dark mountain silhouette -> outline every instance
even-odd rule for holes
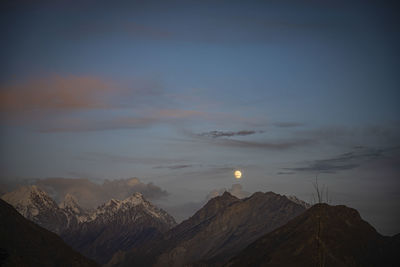
[[[286,197],[271,192],[265,193],[257,192],[248,198],[241,200],[226,192],[222,195],[212,199],[192,217],[173,228],[160,238],[149,242],[141,248],[137,248],[129,253],[115,255],[109,265],[122,266],[183,266],[201,260],[212,260],[212,262],[224,262],[236,253],[261,236],[283,225],[291,219],[305,211],[304,207],[291,201]]]
[[[97,266],[96,262],[87,259],[64,243],[62,239],[55,234],[45,229],[26,219],[14,209],[11,205],[0,199],[0,266],[39,266],[43,267],[50,266],[63,266],[67,267],[74,266]]]
[[[362,219],[356,210],[343,206],[330,206],[326,204],[317,204],[285,225],[274,231],[265,235],[250,245],[227,263],[225,267],[248,266],[339,266],[400,266],[398,258],[399,246],[399,235],[390,238],[380,235],[372,226]]]

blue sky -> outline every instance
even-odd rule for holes
[[[400,219],[396,212],[400,208],[399,181],[400,152],[399,123],[399,38],[397,8],[386,1],[190,1],[117,1],[112,4],[100,1],[41,1],[33,3],[22,1],[8,1],[2,6],[0,56],[2,60],[0,77],[1,127],[1,175],[3,183],[50,177],[85,178],[100,182],[105,179],[136,177],[145,182],[153,182],[168,191],[171,205],[202,200],[211,190],[230,187],[234,183],[233,170],[241,169],[244,175],[240,182],[246,191],[273,191],[286,194],[295,194],[308,201],[312,192],[311,183],[317,174],[332,192],[333,202],[354,207],[382,233],[391,234],[399,232]]]

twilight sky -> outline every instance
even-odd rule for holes
[[[400,44],[398,8],[387,1],[288,1],[111,1],[5,1],[1,6],[0,79],[0,175],[3,186],[51,177],[86,178],[98,184],[108,180],[136,177],[145,183],[151,182],[169,193],[159,202],[174,208],[201,202],[213,190],[228,189],[238,182],[246,192],[267,191],[295,195],[307,201],[311,201],[312,183],[318,173],[320,183],[328,186],[333,204],[344,204],[358,209],[363,217],[384,234],[400,233],[400,99],[399,50]],[[236,182],[233,174],[234,169],[242,170],[243,178]]]

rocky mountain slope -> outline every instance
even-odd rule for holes
[[[312,207],[304,213],[278,229],[265,235],[250,245],[229,261],[225,266],[233,267],[252,266],[365,266],[400,266],[398,258],[398,251],[400,251],[399,235],[391,238],[382,236],[369,224],[362,219],[356,210],[343,206],[330,206],[326,204],[319,204]]]
[[[68,217],[68,212],[66,212],[58,206],[56,202],[45,192],[34,185],[32,186],[27,186],[21,187],[14,191],[5,194],[1,198],[13,206],[21,215],[52,232],[59,234],[67,228],[70,220]]]
[[[26,219],[14,209],[11,205],[0,199],[0,266],[33,266],[48,267],[58,266],[62,267],[77,266],[98,266],[95,262],[87,259],[64,243],[57,235],[49,231]]]
[[[201,260],[215,264],[225,261],[252,242],[263,235],[283,225],[291,219],[305,211],[304,207],[291,201],[286,197],[271,192],[263,193],[258,192],[247,198],[241,200],[226,192],[222,195],[212,199],[192,217],[178,225],[166,233],[163,237],[148,243],[143,246],[123,255],[116,255],[108,265],[123,266],[183,266]]]
[[[159,209],[143,198],[142,194],[135,192],[132,196],[122,201],[113,199],[98,208],[88,216],[89,217],[76,228],[71,231],[66,231],[61,235],[66,242],[86,256],[92,258],[101,263],[107,263],[115,252],[139,246],[145,242],[168,230],[176,224],[173,218],[163,210]]]

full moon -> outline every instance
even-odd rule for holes
[[[234,175],[236,179],[240,179],[242,175],[241,171],[237,170],[234,172]]]

